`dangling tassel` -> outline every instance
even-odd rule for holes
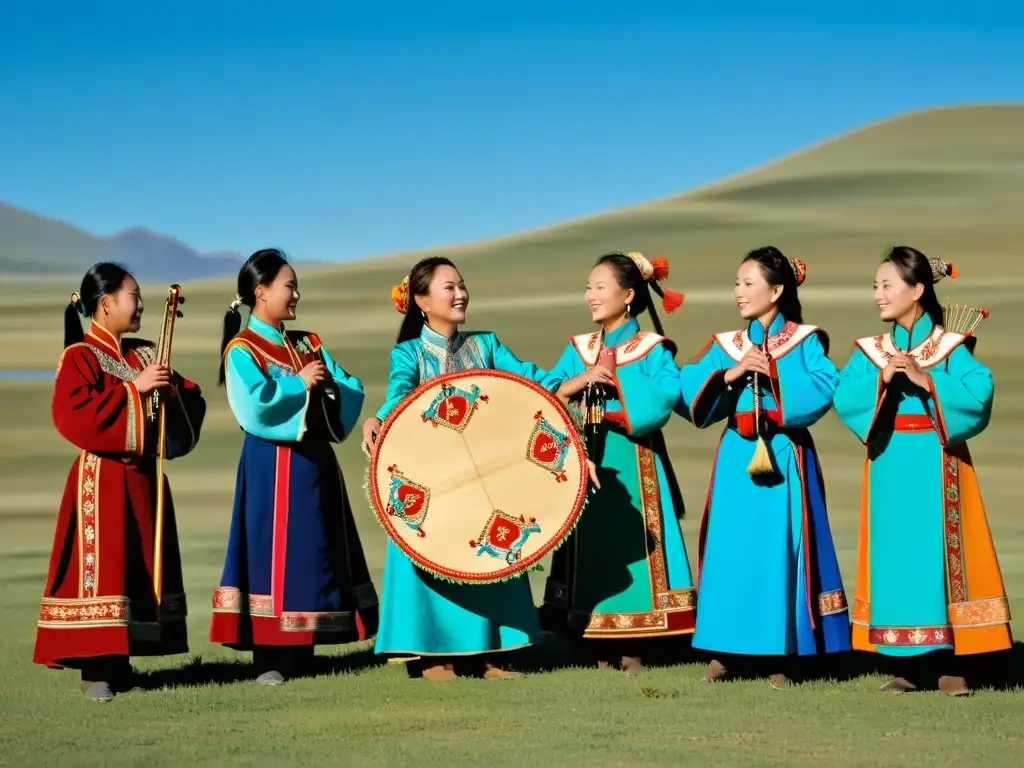
[[[665,289],[662,295],[662,302],[666,313],[672,313],[679,309],[683,304],[685,298],[683,294],[671,290]]]
[[[754,411],[754,422],[757,440],[754,454],[747,468],[748,474],[752,477],[761,476],[772,473],[774,469],[769,451],[760,429],[760,396],[758,374],[755,372],[753,383]]]
[[[669,275],[669,263],[667,259],[663,257],[657,257],[649,261],[653,269],[652,279],[655,281],[661,281],[667,279]]]

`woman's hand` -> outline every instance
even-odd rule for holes
[[[904,352],[897,352],[892,358],[886,368],[893,367],[894,372],[903,372],[911,382],[922,389],[929,389],[929,384],[928,375],[923,372],[916,358]],[[885,373],[883,369],[883,380]],[[890,381],[893,374],[890,374]]]
[[[747,373],[759,373],[770,377],[770,367],[768,358],[760,348],[755,346],[750,348],[737,365],[726,371],[724,378],[725,384],[731,384],[741,378]]]
[[[137,376],[134,381],[135,386],[140,395],[145,395],[162,388],[170,386],[172,381],[170,367],[162,364],[152,364],[145,367]]]
[[[588,459],[587,462],[588,467],[588,471],[591,482],[598,491],[601,487],[597,474],[597,468],[593,461]]]
[[[579,375],[569,379],[562,383],[556,393],[559,397],[568,398],[582,391],[590,383],[610,385],[614,385],[614,376],[610,370],[602,366],[596,366]]]
[[[315,360],[301,369],[297,375],[302,378],[306,386],[307,390],[311,390],[318,384],[324,381],[327,377],[327,370],[325,364],[319,360]]]
[[[381,419],[375,417],[371,417],[364,422],[363,427],[363,437],[362,448],[364,452],[369,456],[376,442],[377,436],[382,425]]]

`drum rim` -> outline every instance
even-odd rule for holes
[[[457,583],[472,584],[496,583],[519,577],[524,574],[546,556],[561,546],[575,527],[586,504],[589,479],[586,450],[571,414],[564,404],[552,393],[531,379],[497,369],[477,368],[440,374],[422,383],[403,397],[391,412],[380,428],[368,466],[368,497],[378,521],[385,529],[390,540],[418,567],[439,578]],[[397,533],[393,524],[379,503],[380,489],[377,479],[379,449],[385,436],[399,415],[405,411],[412,402],[425,392],[447,382],[480,375],[518,382],[542,395],[559,414],[570,428],[567,434],[576,448],[582,482],[573,505],[574,509],[556,535],[535,553],[522,559],[514,566],[508,566],[483,578],[478,574],[449,569],[425,558],[407,545]]]

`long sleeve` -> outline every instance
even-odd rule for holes
[[[267,376],[250,353],[240,345],[236,345],[228,352],[225,363],[225,382],[229,405],[237,421],[245,432],[267,440],[295,442],[301,440],[306,430],[306,417],[310,398],[303,379],[295,374],[276,378]]]
[[[867,444],[876,420],[881,402],[882,387],[881,372],[859,348],[855,348],[850,360],[840,372],[832,403],[840,419],[863,443]]]
[[[361,414],[365,399],[364,389],[361,380],[345,371],[330,355],[325,348],[320,347],[324,363],[338,390],[339,403],[337,409],[328,409],[332,419],[331,431],[339,436],[342,440],[349,435],[356,424]]]
[[[929,411],[937,426],[940,439],[944,445],[949,446],[964,442],[982,432],[989,424],[994,396],[994,382],[990,370],[975,359],[964,346],[960,345],[953,351],[944,364],[928,371],[930,383]]]
[[[179,458],[191,452],[198,443],[207,408],[207,404],[200,388],[195,382],[186,379],[175,372],[173,376],[175,391],[174,396],[166,402],[167,412],[167,431],[166,456],[169,459]]]
[[[84,345],[75,345],[66,349],[58,366],[51,408],[53,422],[61,436],[80,449],[97,453],[143,455],[146,443],[146,427],[142,400],[134,383],[121,380],[103,371],[95,354]]]
[[[681,391],[681,398],[674,410],[682,415],[688,414],[694,425],[699,428],[705,428],[730,416],[735,408],[735,390],[724,383],[724,374],[734,363],[721,349],[713,339],[690,361],[683,365],[679,372],[679,384]]]
[[[787,374],[783,380],[780,373],[778,391],[783,428],[803,428],[811,426],[823,417],[832,405],[838,379],[838,371],[827,355],[816,332],[803,341],[796,350],[782,360],[776,362],[775,366]],[[799,354],[800,368],[794,368],[788,357]]]
[[[679,371],[669,350],[662,344],[658,344],[641,361],[615,369],[616,381],[625,421],[625,426],[631,435],[640,436],[664,427],[680,400]]]
[[[494,334],[490,334],[492,343],[493,364],[495,369],[518,375],[533,381],[551,392],[555,392],[565,379],[560,377],[552,372],[547,372],[532,363],[522,361],[510,350],[502,344]]]
[[[390,359],[388,385],[383,405],[377,410],[376,417],[382,421],[386,419],[393,409],[400,403],[402,399],[416,388],[420,384],[419,373],[416,357],[406,345],[398,344],[391,350]]]

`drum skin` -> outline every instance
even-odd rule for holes
[[[378,519],[397,546],[420,568],[440,578],[461,583],[492,583],[520,576],[563,543],[575,525],[585,505],[589,476],[585,449],[572,416],[554,395],[528,379],[500,371],[480,369],[443,374],[421,385],[398,404],[381,427],[370,460],[368,491]]]

